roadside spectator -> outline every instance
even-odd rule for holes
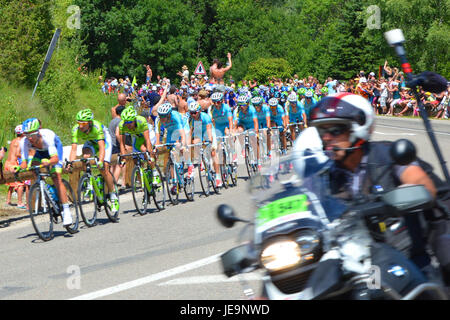
[[[120,154],[120,142],[121,136],[119,132],[118,126],[121,120],[120,116],[125,107],[124,105],[118,105],[115,111],[115,116],[110,122],[108,128],[110,133],[112,144],[112,154]],[[122,169],[119,164],[112,165],[111,171],[116,181],[119,182],[120,172],[121,174]],[[124,173],[127,167],[123,167]]]
[[[177,73],[177,75],[181,76],[182,78],[182,80],[188,79],[187,81],[189,81],[189,72],[188,68],[185,64],[184,66],[183,64],[182,71]]]
[[[211,83],[215,83],[219,82],[219,80],[223,79],[226,72],[231,69],[232,65],[231,57],[231,53],[228,52],[227,56],[228,60],[228,65],[224,68],[222,62],[218,59],[214,59],[212,64],[210,68],[210,73]]]
[[[144,67],[146,68],[146,83],[152,82],[151,81],[151,79],[153,75],[152,72],[152,70],[149,65],[145,65],[144,63]]]
[[[17,125],[15,129],[16,138],[11,141],[9,154],[7,159],[5,163],[5,170],[8,171],[15,172],[15,167],[19,166],[22,163],[20,145],[20,141],[24,136],[22,128],[22,125]],[[14,190],[17,194],[18,201],[17,206],[20,209],[27,209],[27,205],[23,204],[23,195],[25,190],[26,195],[26,199],[28,198],[29,188],[31,181],[29,180],[23,181],[25,182],[17,181],[5,184],[9,187],[8,190],[6,205],[12,205],[11,200]]]

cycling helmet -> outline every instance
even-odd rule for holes
[[[91,109],[86,109],[79,111],[76,116],[76,120],[79,121],[84,121],[82,122],[88,121],[92,121],[94,117],[92,112]]]
[[[221,92],[214,92],[211,96],[212,101],[215,102],[221,101],[223,98],[223,93]]]
[[[18,125],[15,127],[15,131],[16,135],[24,134],[23,133],[23,127],[22,125]]]
[[[277,106],[278,104],[278,99],[276,98],[270,98],[268,102],[270,106]]]
[[[251,95],[252,93],[252,97],[255,97],[259,95],[259,93],[257,89],[253,89],[255,90],[252,90]]]
[[[165,116],[171,113],[172,109],[172,105],[168,102],[166,102],[159,106],[157,110],[158,115],[163,116]]]
[[[274,98],[280,98],[281,96],[280,92],[279,91],[275,91],[274,96]]]
[[[290,94],[288,97],[288,101],[292,103],[293,102],[297,102],[297,95],[295,94]]]
[[[22,123],[23,132],[26,133],[32,132],[40,129],[40,123],[38,119],[36,118],[29,118]]]
[[[237,102],[240,105],[246,105],[248,102],[248,97],[246,95],[242,95],[238,97]]]
[[[337,93],[325,97],[311,110],[311,125],[314,126],[331,123],[342,123],[351,126],[350,142],[355,144],[358,139],[366,141],[370,138],[374,122],[373,108],[368,100],[359,95],[348,93]]]
[[[306,91],[306,88],[302,87],[301,86],[298,90],[298,93],[301,95],[305,95]]]
[[[321,92],[324,93],[328,93],[329,91],[328,87],[324,86],[323,88],[322,86]]]
[[[313,96],[313,92],[308,90],[307,92],[306,90],[305,97],[308,98],[312,98]]]
[[[136,119],[137,115],[137,113],[133,106],[128,106],[130,107],[125,108],[122,112],[120,116],[123,121],[133,121]]]
[[[189,112],[197,112],[201,111],[201,107],[199,103],[197,102],[191,102],[188,107]]]
[[[261,99],[263,98],[258,96],[256,97],[255,97],[251,99],[251,103],[254,105],[259,105],[261,104],[263,99]]]

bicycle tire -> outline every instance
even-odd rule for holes
[[[174,182],[172,178],[171,177],[171,172],[173,171],[175,176],[176,174],[175,169],[172,160],[169,160],[166,166],[165,175],[166,188],[169,200],[170,201],[172,205],[177,205],[179,202],[179,192],[180,190],[178,182]],[[175,185],[176,194],[172,195],[171,190]]]
[[[237,167],[235,165],[231,164],[230,163],[227,167],[228,173],[231,179],[232,184],[234,187],[237,186]]]
[[[210,186],[209,182],[208,173],[209,168],[207,168],[206,164],[202,156],[201,161],[201,162],[202,163],[198,164],[198,169],[200,184],[204,195],[207,197],[210,195]]]
[[[47,208],[48,212],[44,213],[43,210],[40,188],[39,183],[34,183],[30,189],[29,194],[28,200],[30,217],[34,229],[40,239],[44,241],[50,241],[53,237],[53,215],[52,211],[49,206],[50,200],[46,194],[44,194],[45,200],[47,204]]]
[[[141,175],[140,166],[134,166],[132,173],[132,194],[135,207],[140,215],[145,215],[147,212],[147,208],[150,201],[149,199],[149,195],[144,185],[143,178]],[[143,192],[141,193],[138,192]]]
[[[62,182],[66,188],[66,192],[69,203],[69,208],[72,213],[72,217],[73,223],[69,225],[65,226],[66,230],[71,234],[77,233],[78,232],[79,222],[79,214],[78,210],[79,208],[78,203],[76,199],[75,194],[69,183],[69,182],[62,178]]]
[[[166,196],[165,179],[161,172],[160,167],[156,164],[155,163],[155,168],[157,171],[159,175],[160,179],[160,183],[159,183],[155,186],[154,184],[152,187],[151,194],[154,200],[154,203],[158,211],[164,210],[165,208]],[[162,197],[162,199],[159,198]]]
[[[245,145],[245,163],[247,171],[248,176],[249,180],[251,178],[253,174],[253,170],[251,165],[249,157],[250,157],[250,152],[248,144],[246,147]]]
[[[223,153],[223,157],[221,162],[222,162],[219,166],[222,180],[223,186],[226,188],[224,189],[228,189],[229,185],[230,185],[229,180],[229,175],[228,173],[226,152],[224,150]]]
[[[88,174],[84,174],[79,180],[77,196],[81,216],[86,226],[91,227],[95,226],[97,217],[98,210],[97,201],[97,196],[91,185],[90,187],[90,177]],[[88,206],[92,201],[93,209]]]
[[[106,195],[106,191],[107,187],[105,182],[103,183],[104,187],[104,188],[103,192],[105,196],[104,206],[106,215],[107,215],[109,220],[114,223],[118,222],[119,218],[118,218],[120,210],[120,209],[116,212],[114,214],[111,209],[112,205],[111,204],[110,194]],[[114,191],[117,196],[117,200],[119,203],[119,208],[120,208],[119,193],[116,180],[112,174],[111,175],[111,176],[113,180]]]

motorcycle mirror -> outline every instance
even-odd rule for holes
[[[416,159],[416,149],[414,144],[410,140],[404,139],[399,139],[393,143],[390,150],[390,154],[396,165],[408,165]]]
[[[239,218],[235,216],[235,214],[233,208],[225,204],[221,204],[217,209],[217,217],[220,222],[224,227],[229,228],[233,227],[235,223],[235,222],[239,221],[244,222],[249,222],[247,221]]]

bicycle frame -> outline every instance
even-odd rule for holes
[[[135,161],[136,159],[136,165],[139,169],[140,174],[143,178],[143,182],[146,189],[149,193],[153,190],[152,185],[149,180],[146,174],[144,174],[144,170],[141,163],[145,160],[141,158],[143,157],[142,156],[147,154],[147,152],[135,152],[124,155],[121,155],[121,157],[132,157]]]

